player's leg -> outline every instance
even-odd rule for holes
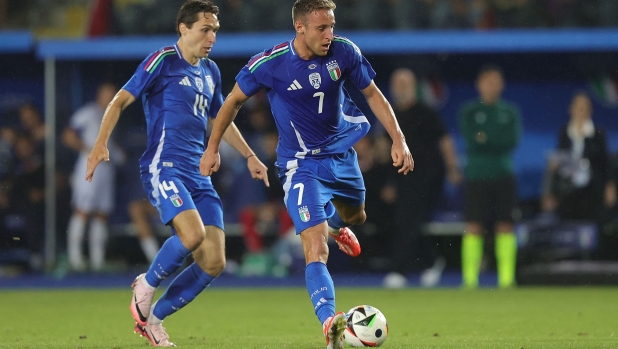
[[[135,331],[146,337],[156,346],[175,346],[169,341],[169,337],[162,325],[162,319],[158,320],[151,311],[151,305],[154,293],[160,282],[180,267],[185,258],[202,243],[205,233],[204,227],[196,209],[190,209],[179,213],[173,218],[172,225],[176,233],[166,240],[149,269],[146,273],[137,277],[133,284],[133,298],[131,304],[132,315],[136,321]]]
[[[205,235],[199,246],[192,253],[195,262],[180,273],[172,282],[165,293],[155,304],[148,323],[159,323],[166,317],[172,314],[190,302],[216,278],[225,268],[225,238],[223,230],[223,214],[221,201],[213,187],[205,189],[193,194],[197,211],[200,215],[200,222],[204,222]]]
[[[142,325],[146,323],[150,312],[154,292],[163,280],[173,273],[181,266],[185,258],[202,243],[205,233],[204,227],[196,209],[190,209],[182,212],[175,216],[172,225],[176,233],[166,240],[157,254],[153,262],[146,273],[137,277],[133,284],[134,292],[134,298],[131,304],[131,310],[136,321]]]
[[[145,336],[156,346],[173,346],[165,329],[162,325],[163,320],[191,302],[221,273],[225,266],[225,249],[224,245],[225,237],[222,229],[214,226],[205,226],[206,235],[202,243],[193,253],[195,262],[185,269],[174,279],[160,299],[154,304],[146,325],[136,324],[136,329],[141,335]]]
[[[336,348],[343,348],[342,336],[345,329],[346,321],[345,315],[341,312],[335,314],[335,291],[333,282],[326,266],[329,252],[328,243],[327,224],[324,222],[302,231],[300,235],[306,260],[305,276],[307,289],[314,308],[315,313],[323,327],[323,332],[326,339],[327,349]]]
[[[328,227],[329,233],[337,243],[342,251],[351,256],[357,256],[361,253],[361,248],[356,237],[349,227],[352,225],[359,225],[364,223],[366,219],[365,206],[365,187],[361,172],[359,167],[356,152],[351,148],[348,152],[339,157],[335,157],[330,165],[329,171],[333,174],[332,182],[334,190],[332,203],[336,209],[334,214],[328,220]]]
[[[148,321],[148,324],[160,323],[163,319],[179,310],[193,300],[222,272],[225,267],[225,237],[222,229],[214,226],[206,226],[206,236],[202,243],[192,254],[195,262],[185,269],[174,279],[160,299],[154,304],[153,309]]]
[[[353,257],[358,256],[361,252],[361,248],[357,238],[350,228],[351,225],[364,223],[366,216],[364,209],[364,203],[360,206],[352,206],[333,199],[332,203],[336,209],[334,214],[328,221],[328,230],[329,234],[335,241],[338,245],[341,251]]]
[[[496,200],[495,248],[498,276],[498,286],[502,288],[513,287],[515,284],[516,260],[517,256],[517,242],[513,227],[512,213],[516,203],[516,185],[513,177],[510,177],[496,181],[494,193]]]
[[[339,200],[334,199],[330,202],[332,202],[336,209],[335,214],[328,221],[329,227],[337,226],[342,227],[348,227],[352,225],[359,225],[364,223],[366,219],[365,206],[364,202],[357,206],[352,206],[346,203]]]
[[[343,313],[335,313],[335,293],[333,281],[326,266],[329,252],[328,245],[328,226],[326,221],[336,211],[330,201],[333,191],[323,185],[323,179],[316,176],[320,165],[318,160],[303,161],[299,169],[297,160],[287,163],[287,170],[281,170],[280,175],[285,193],[284,201],[297,232],[301,238],[306,262],[305,277],[306,285],[316,316],[322,325],[328,348],[342,348],[342,335],[345,328],[345,317]]]
[[[147,336],[154,345],[162,346],[157,340],[163,338],[165,343],[171,344],[169,337],[162,325],[163,319],[179,310],[197,297],[223,270],[225,266],[225,239],[223,231],[223,214],[221,200],[211,184],[210,180],[203,177],[197,180],[205,183],[197,184],[193,181],[188,185],[194,188],[201,188],[193,190],[194,203],[199,216],[199,223],[203,222],[204,236],[199,245],[193,251],[194,262],[176,277],[162,296],[153,306],[146,325],[136,325],[136,329],[143,335]],[[177,226],[176,217],[173,222]]]
[[[489,207],[488,202],[488,197],[485,189],[486,185],[484,181],[470,181],[465,185],[464,196],[464,214],[466,221],[461,250],[463,287],[474,288],[478,287],[480,270],[483,254],[483,226]]]
[[[180,267],[186,257],[202,243],[205,235],[204,225],[191,196],[183,181],[176,177],[167,175],[162,171],[156,181],[149,177],[142,181],[151,202],[159,212],[162,222],[172,225],[174,234],[165,241],[146,273],[138,276],[133,284],[134,295],[131,304],[132,315],[139,324],[145,325],[150,312],[154,292],[161,282]]]

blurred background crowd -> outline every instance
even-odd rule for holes
[[[461,29],[536,28],[583,27],[612,27],[618,25],[618,4],[612,0],[342,0],[338,2],[337,28],[341,30],[358,30]],[[182,4],[182,0],[79,0],[56,1],[52,0],[26,0],[20,1],[0,0],[0,28],[30,28],[43,33],[61,33],[71,35],[80,35],[80,25],[88,21],[93,2],[99,15],[90,31],[91,35],[117,34],[124,35],[167,34],[174,31],[175,11]],[[255,32],[287,30],[291,23],[291,15],[286,2],[281,0],[226,0],[218,2],[222,12],[221,18],[226,24],[225,31]]]
[[[431,286],[444,268],[458,268],[463,222],[463,190],[468,149],[459,125],[462,108],[467,101],[478,99],[477,72],[488,63],[499,65],[505,80],[504,96],[521,115],[521,135],[511,151],[518,196],[513,216],[521,249],[519,263],[563,260],[618,261],[618,213],[615,184],[618,180],[618,78],[615,51],[586,52],[433,54],[373,54],[367,56],[379,75],[375,81],[392,103],[416,161],[417,170],[411,179],[401,180],[391,166],[389,139],[378,125],[355,146],[367,188],[367,223],[355,229],[363,246],[363,256],[351,261],[333,253],[331,269],[393,271],[401,274],[424,271],[421,281]],[[90,140],[76,120],[79,109],[90,103],[99,103],[99,119],[106,104],[100,95],[101,86],[121,88],[139,64],[139,60],[72,60],[57,63],[56,130],[46,130],[42,63],[30,54],[0,57],[0,245],[2,265],[19,264],[26,269],[43,270],[45,222],[45,136],[53,131],[57,136],[55,174],[57,268],[68,270],[121,270],[152,259],[160,243],[169,233],[145,198],[139,178],[137,161],[146,144],[145,123],[140,106],[131,106],[123,115],[114,136],[118,146],[115,180],[108,189],[114,193],[113,207],[104,218],[105,238],[96,240],[98,223],[76,221],[75,187],[80,179],[72,175],[80,153],[87,153]],[[223,199],[230,271],[245,275],[287,275],[303,268],[292,224],[282,203],[283,193],[274,168],[277,134],[266,96],[260,93],[246,103],[235,122],[262,161],[270,167],[271,187],[267,190],[250,179],[244,159],[231,148],[222,148],[222,169],[214,178],[215,186]],[[480,30],[612,27],[618,25],[618,1],[608,0],[337,0],[337,29],[351,34],[370,30],[385,34],[429,30]],[[40,38],[121,35],[133,36],[168,35],[172,44],[176,11],[184,0],[26,0],[20,1],[0,0],[0,29],[27,29]],[[293,36],[288,0],[220,0],[222,33],[284,31]],[[224,92],[230,90],[235,75],[250,57],[215,58],[222,71]],[[93,261],[94,248],[81,250],[85,240],[104,246],[105,261]],[[486,253],[483,268],[494,268],[495,261],[491,253]],[[77,223],[82,235],[70,237],[69,226]],[[90,256],[90,266],[81,258],[82,254]]]

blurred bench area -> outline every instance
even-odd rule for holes
[[[502,67],[507,82],[503,97],[519,106],[523,120],[523,136],[514,155],[518,189],[517,230],[520,247],[520,278],[535,283],[553,270],[565,270],[565,263],[589,263],[574,267],[578,272],[618,276],[618,236],[618,213],[616,207],[607,208],[601,220],[574,223],[550,220],[540,211],[548,158],[558,143],[558,130],[569,120],[568,107],[575,92],[584,91],[592,98],[594,124],[607,132],[608,149],[612,163],[612,176],[616,176],[616,154],[618,150],[618,27],[618,0],[341,0],[337,2],[337,33],[354,41],[377,71],[376,84],[389,97],[389,76],[400,67],[410,68],[417,74],[419,98],[438,111],[456,143],[462,168],[466,154],[458,128],[458,111],[464,102],[477,96],[474,83],[479,67],[491,63]],[[108,80],[122,87],[146,54],[177,41],[174,31],[175,12],[182,0],[18,1],[0,0],[0,35],[0,277],[17,264],[19,270],[52,270],[64,262],[67,224],[71,213],[71,176],[76,156],[59,141],[72,114],[95,96],[97,85]],[[294,37],[288,2],[273,0],[219,0],[221,28],[211,56],[221,68],[224,95],[231,90],[237,73],[253,54]],[[224,204],[229,259],[242,265],[247,255],[246,224],[254,224],[266,251],[295,248],[277,243],[284,238],[277,211],[258,209],[257,219],[243,220],[248,208],[261,207],[270,197],[261,184],[250,179],[244,160],[230,148],[222,149],[222,171],[213,177]],[[110,219],[107,259],[110,270],[122,270],[147,262],[140,250],[128,210],[128,203],[142,194],[137,160],[146,146],[145,122],[140,103],[135,103],[122,114],[114,136],[128,158],[118,172],[114,213]],[[424,232],[437,237],[448,268],[459,269],[460,236],[462,232],[461,189],[446,185],[444,197]],[[330,264],[334,269],[382,271],[386,268],[388,233],[382,229],[389,221],[373,221],[357,229],[364,250],[362,257]],[[235,121],[249,142],[267,160],[272,126],[267,97],[259,94],[246,103]],[[375,126],[369,136],[379,138],[383,132],[358,91],[348,90]],[[155,216],[148,219],[161,242],[170,232]],[[494,253],[488,253],[487,268],[492,269]],[[376,216],[388,220],[388,211]],[[332,259],[339,259],[334,246]]]

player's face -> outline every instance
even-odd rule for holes
[[[495,102],[499,99],[502,92],[504,88],[504,82],[502,76],[499,72],[495,71],[487,71],[480,76],[477,82],[477,88],[480,94],[483,101]]]
[[[220,27],[218,19],[215,14],[202,12],[198,14],[198,20],[189,28],[185,25],[181,23],[179,28],[180,28],[182,38],[185,42],[191,53],[194,57],[201,58],[207,57],[216,41],[216,34]]]
[[[328,52],[329,48],[334,36],[334,31],[335,21],[334,12],[331,10],[322,9],[308,14],[305,17],[304,23],[297,24],[297,32],[304,35],[304,40],[307,47],[314,55],[321,56],[325,56]]]

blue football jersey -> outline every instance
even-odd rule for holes
[[[319,158],[334,154],[344,153],[368,132],[370,126],[367,119],[352,101],[343,86],[346,79],[350,79],[357,88],[364,89],[370,85],[375,73],[368,61],[364,58],[356,45],[346,38],[335,36],[326,56],[320,56],[307,60],[300,58],[295,52],[292,41],[280,44],[253,57],[237,76],[236,80],[241,90],[249,97],[264,88],[267,94],[279,133],[279,140],[277,151],[280,163],[289,159],[312,157]]]
[[[185,61],[176,45],[163,48],[151,54],[141,63],[132,77],[122,88],[137,98],[141,97],[147,125],[148,141],[147,148],[140,160],[141,173],[153,172],[164,166],[186,169],[195,172],[199,172],[199,162],[204,151],[208,117],[215,118],[223,102],[221,87],[221,76],[218,66],[210,59],[200,59],[198,65],[194,66]]]

